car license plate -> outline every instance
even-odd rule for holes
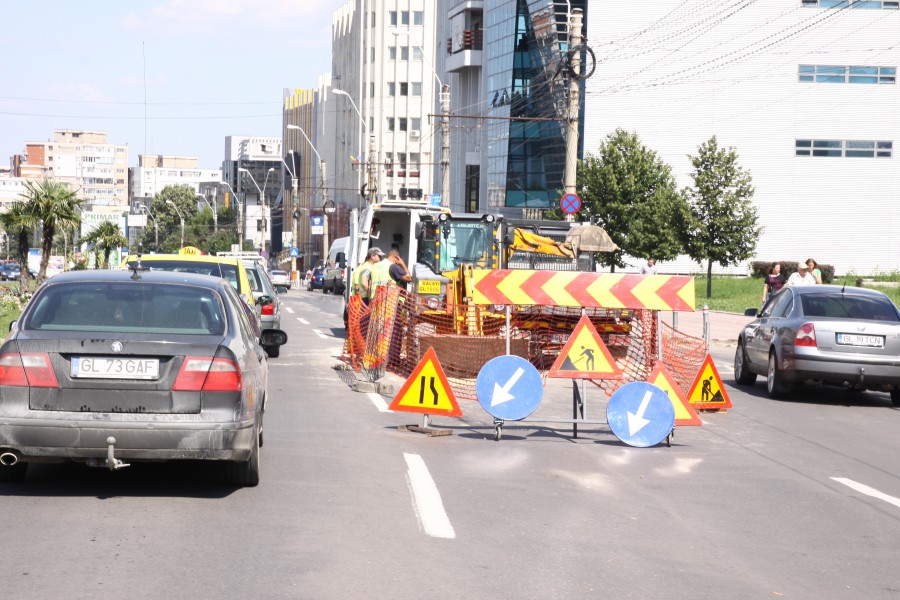
[[[71,377],[76,378],[97,378],[147,380],[154,380],[159,378],[159,360],[150,358],[87,357],[73,357],[71,364]]]
[[[883,348],[884,346],[884,337],[882,336],[855,334],[843,333],[837,333],[837,344],[843,345]]]
[[[419,280],[417,287],[417,292],[420,294],[440,294],[440,287],[441,283],[437,280]]]

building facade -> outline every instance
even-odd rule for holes
[[[175,185],[188,185],[197,192],[201,193],[201,184],[209,182],[219,182],[222,178],[221,169],[201,169],[198,165],[198,158],[192,157],[153,155],[138,155],[138,166],[129,168],[129,182],[130,196],[145,198],[154,196],[166,186]]]
[[[223,181],[228,184],[225,202],[227,206],[232,200],[231,190],[233,191],[239,206],[240,219],[239,228],[242,232],[242,239],[252,241],[254,246],[269,255],[272,249],[271,210],[283,190],[282,169],[282,139],[277,137],[235,136],[226,136],[225,141],[225,159],[222,166]]]
[[[692,185],[689,158],[713,135],[721,147],[735,147],[741,166],[751,173],[755,189],[754,202],[764,229],[754,259],[798,261],[813,257],[820,263],[833,265],[838,274],[864,274],[900,270],[900,210],[895,199],[900,183],[896,141],[900,135],[900,89],[898,85],[900,2],[853,0],[759,0],[735,10],[695,0],[677,4],[662,0],[647,0],[638,12],[630,5],[612,3],[588,16],[590,37],[601,71],[587,82],[585,151],[596,153],[602,140],[618,127],[634,132],[672,168],[680,186]],[[660,272],[699,272],[701,266],[685,258],[660,265]],[[747,264],[720,271],[747,273]]]

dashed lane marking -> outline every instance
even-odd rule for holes
[[[305,325],[309,325],[310,323],[305,319],[301,317],[297,317],[297,320],[301,323]]]
[[[327,335],[321,331],[317,329],[313,329],[313,332],[317,334],[320,338],[324,339],[328,339],[330,336]]]
[[[884,501],[897,507],[900,507],[900,499],[883,493],[876,489],[866,485],[862,484],[850,479],[838,477],[831,477],[831,479],[865,495]]]
[[[420,523],[425,533],[430,536],[440,538],[451,539],[455,538],[455,532],[444,509],[439,492],[423,460],[419,455],[404,453],[408,469],[407,477],[414,509]]]
[[[294,314],[295,311],[291,308],[287,306],[284,306],[285,310],[291,314]]]
[[[367,392],[366,395],[377,409],[381,412],[394,412],[388,409],[388,405],[380,394],[372,392]]]

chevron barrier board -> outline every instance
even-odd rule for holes
[[[684,311],[695,311],[694,279],[689,276],[667,275],[647,275],[604,273],[566,272],[538,270],[500,270],[474,269],[473,274],[473,303],[481,305],[532,305]]]

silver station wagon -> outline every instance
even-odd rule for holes
[[[785,397],[796,383],[837,385],[859,390],[877,390],[890,392],[893,405],[900,405],[900,313],[894,303],[882,293],[875,290],[835,285],[808,285],[783,288],[766,303],[757,316],[752,308],[747,314],[758,318],[745,326],[739,334],[734,363],[735,379],[739,384],[752,385],[759,374],[766,377],[768,394],[773,397]]]
[[[128,466],[130,462],[184,459],[225,461],[225,481],[232,485],[253,486],[259,482],[259,449],[262,444],[268,374],[265,347],[286,343],[286,333],[272,328],[257,338],[238,294],[226,280],[211,276],[161,271],[67,271],[48,280],[35,294],[0,348],[0,481],[22,481],[30,462],[76,461],[113,470]]]

